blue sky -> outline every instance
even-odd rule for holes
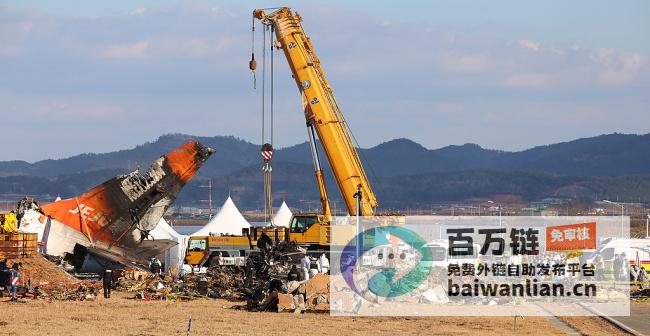
[[[611,132],[650,133],[650,4],[646,1],[548,1],[536,3],[517,1],[290,1],[284,4],[299,10],[350,126],[362,146],[368,147],[393,138],[408,137],[430,148],[473,142],[489,148],[513,150]],[[250,13],[253,8],[275,6],[275,2],[207,1],[41,1],[3,1],[0,8],[0,109],[5,125],[14,125],[4,134],[21,141],[21,147],[7,141],[0,142],[3,159],[36,160],[128,148],[170,132],[204,135],[232,135],[260,143],[260,92],[253,90],[247,64],[250,53]],[[299,96],[283,58],[278,57],[276,77],[276,146],[285,146],[304,141],[305,134]]]

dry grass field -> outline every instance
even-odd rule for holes
[[[255,313],[232,309],[233,303],[221,300],[199,300],[188,302],[147,302],[130,299],[131,294],[115,293],[113,298],[108,300],[100,298],[96,301],[47,303],[32,300],[21,303],[0,302],[0,335],[185,335],[190,315],[193,321],[190,335],[334,335],[451,335],[496,335],[513,334],[511,318],[422,317],[418,318],[393,318],[387,317],[367,318],[331,317],[327,314]],[[527,318],[519,322],[516,334],[553,335],[565,333],[547,318]],[[588,328],[582,333],[593,335],[615,335],[621,333],[598,318],[582,318],[579,322]]]

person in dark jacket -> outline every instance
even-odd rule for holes
[[[621,269],[623,268],[622,264],[622,260],[619,254],[615,254],[615,257],[613,263],[613,271],[614,277],[616,281],[621,281],[622,279],[620,275],[621,273]]]
[[[106,299],[110,298],[112,285],[113,285],[113,271],[111,267],[107,266],[103,272],[102,274],[103,286],[104,298],[107,298]]]
[[[300,281],[302,277],[302,276],[296,265],[294,263],[291,268],[288,274],[287,279],[289,281]]]
[[[149,266],[150,267],[150,271],[156,276],[160,275],[162,270],[162,264],[159,259],[158,259],[154,257],[152,258],[151,258]]]
[[[261,236],[260,237],[257,242],[257,246],[263,253],[265,255],[270,251],[273,245],[273,240],[265,233],[267,232],[262,232]]]
[[[13,262],[15,263],[12,265],[11,278],[11,301],[13,302],[17,302],[17,294],[20,276],[19,269],[20,271],[21,263],[17,262]]]
[[[254,268],[254,264],[252,258],[248,258],[246,259],[245,270],[245,287],[247,288],[251,288],[253,284],[253,278],[255,269]]]

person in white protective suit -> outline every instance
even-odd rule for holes
[[[325,254],[324,252],[319,258],[318,261],[318,270],[319,272],[324,274],[328,274],[330,266],[329,260]]]
[[[309,280],[309,273],[311,266],[311,260],[307,254],[305,254],[300,263],[301,270],[303,274],[303,280]]]

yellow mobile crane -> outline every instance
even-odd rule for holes
[[[378,203],[355,147],[352,135],[338,105],[332,89],[325,76],[311,42],[301,25],[302,19],[300,15],[286,7],[282,7],[268,14],[265,10],[253,10],[253,17],[261,21],[263,25],[274,31],[277,41],[276,47],[282,49],[302,97],[311,152],[320,196],[322,213],[302,214],[294,214],[288,231],[279,232],[275,229],[258,229],[244,235],[236,237],[221,236],[217,237],[191,237],[187,254],[188,263],[194,265],[205,265],[217,252],[222,256],[243,256],[247,245],[252,247],[262,231],[273,231],[276,238],[280,237],[292,241],[311,250],[327,250],[330,245],[340,243],[331,241],[332,236],[330,223],[332,215],[316,140],[317,136],[326,155],[348,211],[350,215],[370,216],[374,214]],[[250,65],[251,70],[255,70],[256,62],[253,55]]]
[[[331,212],[322,169],[316,143],[316,134],[321,143],[349,213],[353,215],[372,216],[378,203],[356,150],[351,133],[338,105],[332,89],[323,72],[320,61],[315,53],[312,43],[302,27],[302,17],[296,12],[292,12],[288,7],[283,7],[271,13],[261,10],[254,10],[253,16],[274,30],[277,40],[277,46],[283,50],[294,79],[301,94],[313,161],[320,194],[322,214],[309,216],[314,224],[320,225],[331,221]],[[360,209],[357,209],[356,198],[361,195]],[[292,224],[300,225],[300,221],[293,220]],[[315,221],[314,217],[322,217]]]

